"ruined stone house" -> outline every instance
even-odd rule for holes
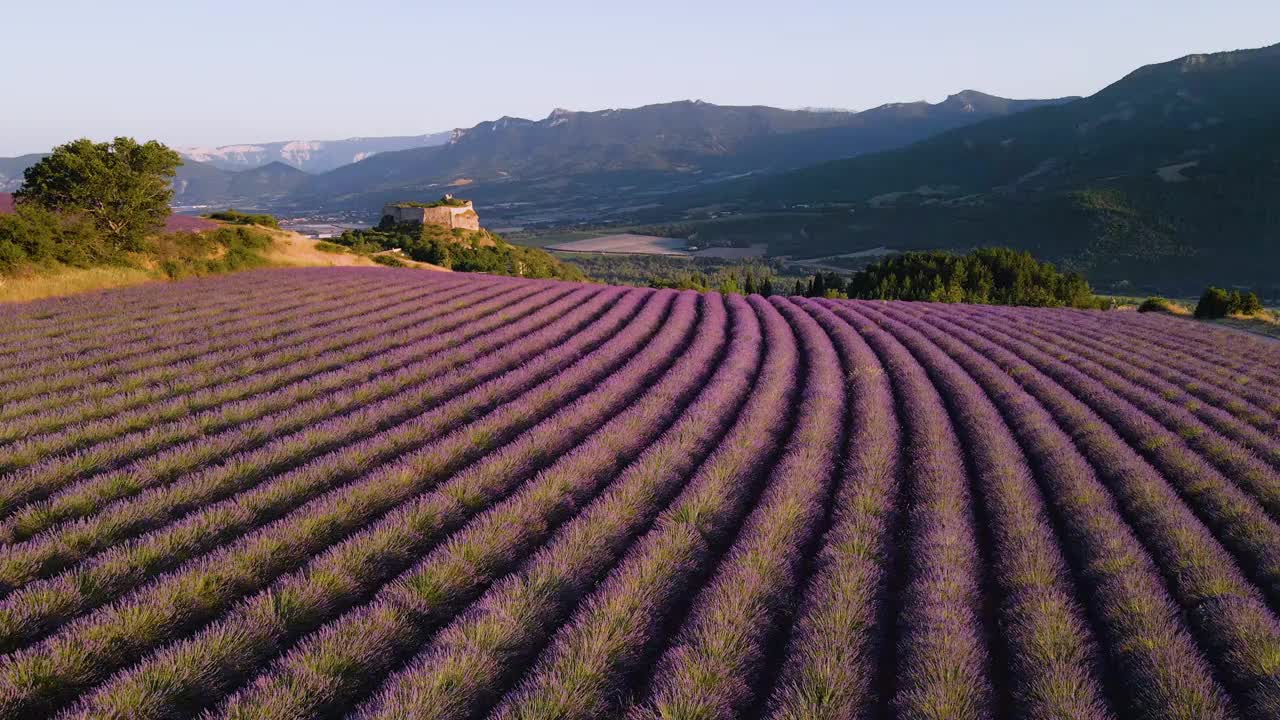
[[[395,223],[409,223],[425,225],[437,225],[449,229],[460,228],[470,230],[480,230],[479,219],[472,201],[456,199],[451,195],[446,195],[440,200],[428,203],[414,202],[393,203],[384,206],[382,213],[384,223],[388,218]]]

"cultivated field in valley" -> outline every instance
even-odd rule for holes
[[[630,718],[1280,718],[1280,344],[1181,319],[1125,313],[729,296],[390,269],[269,270],[0,308],[0,718]]]
[[[682,239],[628,234],[617,234],[602,237],[572,241],[547,246],[547,249],[565,252],[587,252],[621,254],[656,255],[667,255],[686,256],[691,254],[685,251],[687,241]]]

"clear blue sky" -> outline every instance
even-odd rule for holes
[[[421,133],[467,126],[504,115],[543,117],[555,107],[596,110],[687,98],[729,104],[864,108],[887,102],[940,99],[965,87],[1017,98],[1092,93],[1140,65],[1195,53],[1280,43],[1280,3],[1275,0],[1072,0],[865,1],[859,0],[651,0],[623,3],[606,0],[516,0],[457,2],[390,0],[283,2],[276,0],[6,0],[0,10],[5,64],[0,122],[0,156],[39,151],[74,137],[125,134],[183,145]],[[455,77],[448,90],[436,81]]]

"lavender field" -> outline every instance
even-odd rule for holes
[[[378,268],[262,271],[0,308],[0,718],[712,719],[913,718],[1280,718],[1280,344],[1187,320],[1134,313],[728,296]]]

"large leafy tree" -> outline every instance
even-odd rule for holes
[[[132,138],[119,137],[109,143],[95,143],[88,139],[80,139],[55,148],[52,154],[26,170],[23,185],[16,194],[20,201],[34,203],[54,211],[81,214],[94,225],[107,241],[120,250],[140,250],[145,236],[161,227],[171,211],[169,205],[173,195],[172,180],[182,162],[178,153],[153,140],[142,145]]]

